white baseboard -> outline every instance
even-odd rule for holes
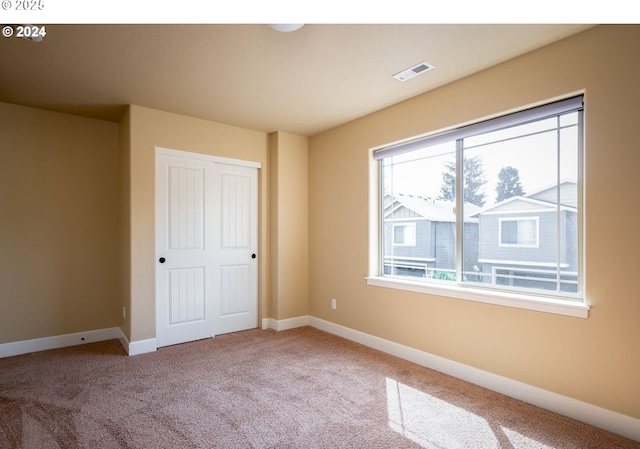
[[[133,356],[157,351],[157,343],[155,338],[151,338],[153,339],[149,339],[132,342],[129,343],[128,350],[127,352],[129,356]]]
[[[262,329],[272,329],[277,331],[281,331],[309,325],[309,319],[312,317],[306,316],[301,316],[299,317],[292,318],[281,320],[276,320],[271,318],[267,318],[262,320]]]
[[[280,321],[270,319],[269,329],[282,330],[308,325],[327,332],[395,356],[483,387],[516,399],[526,402],[562,415],[640,442],[640,420],[635,418],[536,387],[419,350],[311,316],[303,316]]]
[[[156,338],[132,342],[130,343],[119,327],[103,329],[28,340],[0,344],[0,358],[8,357],[42,351],[114,339],[118,339],[128,355],[132,356],[156,351]]]
[[[0,344],[0,358],[31,353],[45,350],[54,349],[83,344],[114,339],[119,339],[122,332],[119,327],[113,327],[104,329],[40,338]]]
[[[261,328],[262,330],[271,329],[275,330],[276,324],[277,326],[277,321],[271,318],[265,318],[263,319],[262,320],[262,324]]]
[[[157,349],[157,343],[155,338],[143,340],[132,342],[130,342],[120,328],[118,328],[119,332],[118,338],[121,344],[129,356],[133,356],[151,352],[155,352]]]

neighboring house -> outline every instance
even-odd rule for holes
[[[384,273],[388,274],[445,279],[455,275],[456,250],[455,245],[455,202],[407,194],[385,195],[383,212],[384,222]],[[472,204],[466,204],[465,209],[465,236],[465,254],[465,266],[472,266],[477,263],[478,219],[471,216],[479,212],[480,208]]]
[[[513,197],[484,209],[474,216],[479,219],[479,245],[478,252],[479,282],[530,288],[548,289],[575,292],[577,288],[577,238],[578,233],[577,210],[577,184],[573,181],[562,181],[560,185],[560,196],[556,185],[522,196]],[[560,284],[558,285],[557,274],[560,270]],[[560,213],[560,221],[556,219]]]
[[[556,185],[526,195],[513,197],[483,209],[471,204],[465,204],[464,246],[463,253],[464,280],[474,282],[538,289],[546,289],[575,292],[577,288],[577,184],[573,181],[563,181],[560,185],[559,207]],[[454,280],[456,252],[455,243],[455,215],[454,202],[407,194],[385,195],[384,206],[384,274]],[[560,284],[557,277],[558,269],[560,273]]]

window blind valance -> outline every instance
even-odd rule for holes
[[[378,149],[373,152],[373,159],[378,160],[393,156],[455,140],[507,128],[542,119],[583,109],[583,94],[566,99],[502,116],[473,124],[390,146]]]

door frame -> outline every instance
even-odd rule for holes
[[[162,155],[181,158],[192,159],[203,161],[222,163],[231,165],[235,165],[260,169],[262,168],[262,164],[259,162],[223,157],[208,154],[191,152],[182,150],[171,149],[164,147],[155,146],[155,155]]]
[[[156,146],[154,154],[154,166],[157,165],[157,156],[166,156],[184,159],[239,166],[258,169],[257,214],[257,234],[258,254],[260,254],[260,209],[260,170],[262,166],[261,162],[250,161],[219,156],[173,149]],[[154,270],[154,292],[155,333],[157,338],[158,330],[158,310],[159,304],[157,290],[157,266]],[[257,303],[258,321],[257,325],[259,326],[260,318],[260,265],[258,261],[257,279],[256,280],[257,292],[256,299]],[[158,259],[156,239],[157,239],[157,215],[154,213],[154,262]],[[157,179],[154,184],[154,208],[157,201]]]

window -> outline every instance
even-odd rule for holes
[[[415,223],[403,224],[397,224],[393,223],[393,244],[397,246],[416,246],[416,230]]]
[[[499,245],[504,247],[509,246],[515,246],[538,247],[538,219],[534,217],[532,218],[500,218],[499,239]]]
[[[582,212],[583,96],[571,98],[377,150],[373,154],[379,173],[379,250],[376,275],[371,278],[418,283],[449,290],[488,292],[505,297],[547,300],[582,301]],[[408,261],[422,269],[406,269]]]

